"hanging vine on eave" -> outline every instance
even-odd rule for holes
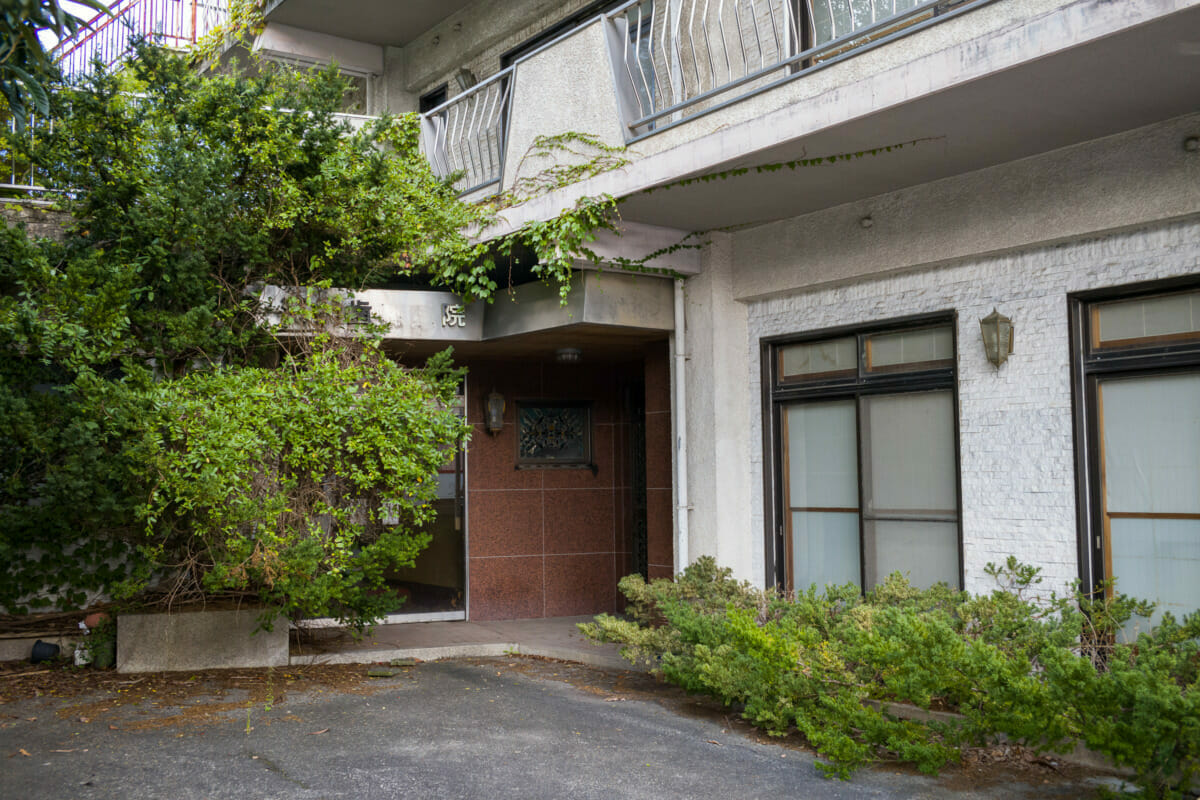
[[[650,267],[650,262],[684,249],[700,249],[709,242],[703,238],[710,232],[732,230],[734,226],[688,233],[678,242],[635,259],[620,257],[604,260],[589,247],[598,232],[606,230],[619,235],[620,204],[631,197],[656,193],[700,183],[732,179],[752,173],[761,174],[833,165],[890,153],[906,148],[944,139],[940,136],[922,138],[860,150],[727,169],[679,179],[620,198],[607,194],[583,197],[552,219],[526,223],[516,230],[490,241],[477,244],[477,255],[485,259],[491,251],[509,257],[517,246],[530,247],[540,260],[533,270],[542,281],[557,283],[561,300],[565,305],[570,289],[570,279],[576,260],[587,260],[599,267],[604,263],[623,271],[683,278],[681,274],[668,268]],[[596,175],[626,166],[632,162],[624,154],[626,148],[607,145],[591,135],[569,132],[553,136],[538,137],[518,165],[518,170],[531,158],[552,158],[561,153],[584,155],[575,145],[587,145],[598,152],[583,164],[555,165],[531,177],[518,179],[513,188],[492,201],[483,227],[498,220],[500,211]]]

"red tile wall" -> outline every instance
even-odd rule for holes
[[[654,474],[656,498],[665,489],[666,505],[651,519],[650,562],[671,565],[669,375],[664,342],[635,361],[565,365],[513,360],[468,362],[467,417],[475,429],[467,452],[469,615],[476,620],[571,616],[617,611],[617,580],[630,570],[631,494],[629,484],[629,427],[623,394],[634,381],[646,380],[648,417],[653,372],[656,426],[653,443],[647,422],[647,469]],[[595,475],[588,469],[516,469],[516,400],[552,400],[591,399],[593,460],[598,469]],[[504,430],[490,436],[483,427],[484,398],[494,389],[506,398]]]
[[[673,576],[673,552],[671,404],[669,350],[667,341],[648,346],[644,361],[646,428],[647,537],[649,579]]]

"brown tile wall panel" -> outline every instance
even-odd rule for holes
[[[543,496],[541,491],[470,491],[468,495],[470,535],[469,543],[470,555],[476,557],[542,555],[544,546]]]
[[[548,490],[544,492],[545,534],[545,553],[550,554],[579,553],[615,553],[614,489],[610,488],[602,489]]]
[[[653,366],[641,361],[605,364],[558,365],[550,362],[486,361],[469,362],[467,418],[477,424],[467,458],[471,617],[482,620],[584,614],[616,610],[618,578],[631,570],[632,518],[630,423],[623,387],[656,380],[665,386],[668,398],[660,412],[669,407],[666,346],[657,348]],[[592,401],[593,459],[598,469],[595,475],[588,469],[516,469],[516,401],[520,399],[588,399]],[[666,500],[651,526],[651,556],[664,558],[669,573],[671,563],[669,437],[669,415],[662,414],[667,433],[661,435],[662,424],[654,428],[656,443],[647,442],[648,452],[666,459],[665,490]],[[505,426],[497,436],[486,434],[482,425],[485,396],[494,389],[506,398]],[[665,515],[666,527],[661,536],[655,533]]]
[[[673,568],[668,566],[661,566],[651,565],[649,568],[650,575],[648,576],[649,580],[652,580],[660,578],[673,578]]]
[[[543,556],[507,558],[474,558],[469,559],[470,601],[470,617],[477,620],[538,618],[545,616]]]
[[[498,434],[488,434],[481,425],[475,425],[472,439],[467,448],[468,487],[472,490],[497,490],[538,489],[542,487],[544,471],[515,469],[516,439],[515,425],[507,424]]]
[[[646,413],[646,479],[647,487],[657,489],[672,487],[671,440],[671,419],[668,413]]]
[[[624,370],[618,366],[601,366],[582,363],[574,365],[553,365],[547,368],[544,375],[541,395],[541,399],[592,400],[592,412],[593,423],[612,424],[616,417],[616,388],[617,375]]]
[[[609,487],[615,486],[613,462],[613,424],[597,424],[593,419],[592,430],[592,462],[597,468],[594,474],[590,468],[570,468],[521,470],[525,472],[532,472],[542,475],[543,487],[547,489],[566,488],[586,488]]]
[[[613,571],[613,555],[609,554],[547,556],[545,560],[546,588],[546,616],[569,616],[615,612],[616,580]]]
[[[613,471],[614,485],[621,487],[629,485],[631,477],[631,466],[629,462],[631,455],[628,438],[630,434],[630,423],[622,417],[620,421],[613,427]]]
[[[647,489],[647,530],[648,564],[670,567],[674,564],[672,534],[673,529],[672,518],[672,493],[670,489]]]
[[[668,341],[648,345],[645,352],[644,373],[646,396],[646,413],[669,412],[671,408],[670,374]]]
[[[540,396],[542,389],[543,377],[541,364],[516,361],[498,362],[468,362],[468,394],[465,400],[468,421],[482,423],[487,395],[495,390],[503,395],[506,402],[504,419],[506,427],[515,422],[515,405],[514,398],[524,396]]]
[[[628,487],[622,487],[616,490],[614,498],[615,510],[615,523],[616,551],[622,553],[631,553],[633,546],[633,505],[632,490]]]

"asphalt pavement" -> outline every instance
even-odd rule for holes
[[[87,699],[33,698],[0,705],[0,798],[7,800],[253,798],[351,798],[355,800],[394,798],[754,798],[987,798],[1086,797],[1095,794],[1094,782],[994,782],[978,787],[886,768],[859,771],[849,782],[825,779],[814,767],[814,757],[803,750],[745,735],[713,713],[692,713],[643,693],[624,694],[507,669],[504,664],[477,660],[425,663],[371,684],[369,693],[335,689],[288,693],[282,702],[247,702],[234,694],[199,696],[188,702],[207,708],[206,723],[180,722],[179,708],[156,708],[152,702],[108,708],[102,718],[82,721],[75,710]]]

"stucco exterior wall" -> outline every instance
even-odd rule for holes
[[[763,572],[762,534],[750,527],[749,509],[757,491],[746,468],[753,454],[747,423],[759,404],[747,389],[745,344],[748,336],[746,306],[733,300],[732,287],[736,265],[732,258],[732,243],[729,234],[713,233],[703,255],[703,272],[685,283],[687,428],[688,448],[689,544],[688,557],[692,562],[700,555],[711,555],[741,578],[761,584]]]
[[[1185,150],[1184,140],[1200,134],[1200,113],[1003,165],[918,186],[740,232],[734,236],[735,296],[744,301],[797,288],[852,280],[882,272],[902,270],[989,253],[1147,225],[1200,213],[1200,153]],[[871,217],[871,227],[862,227],[863,217]]]
[[[480,81],[500,71],[502,55],[588,5],[592,0],[507,0],[502,3],[480,1],[449,17],[403,48],[403,67],[407,90],[418,96],[446,82],[450,98],[460,92],[453,78],[460,68],[470,69]]]
[[[1200,154],[1184,150],[1184,139],[1200,131],[1200,116],[1193,116],[1002,166],[739,232],[730,237],[731,291],[745,310],[745,322],[724,320],[729,335],[746,330],[738,360],[727,359],[713,380],[746,388],[740,400],[719,410],[696,405],[694,413],[714,422],[716,438],[748,442],[747,461],[708,459],[698,451],[690,467],[696,485],[748,482],[745,525],[719,528],[713,545],[703,522],[693,521],[697,549],[762,551],[765,512],[761,356],[761,338],[895,319],[922,313],[956,311],[963,552],[967,590],[992,589],[983,567],[1012,555],[1042,567],[1048,586],[1060,589],[1078,577],[1076,499],[1067,298],[1069,293],[1200,273]],[[999,371],[986,362],[977,323],[995,307],[1014,320],[1016,351]],[[704,280],[689,280],[698,297],[720,273],[712,253]],[[760,582],[765,578],[759,559],[745,576]]]
[[[765,583],[761,338],[951,310],[958,313],[963,550],[967,589],[991,589],[982,567],[1012,554],[1041,567],[1057,589],[1077,578],[1074,446],[1068,366],[1067,293],[1200,272],[1200,154],[1184,149],[1184,140],[1200,132],[1200,114],[996,167],[729,234],[709,234],[701,274],[686,281],[688,341],[689,558],[711,553],[745,579]],[[1016,353],[999,372],[984,360],[977,323],[995,307],[1012,318],[1017,326]]]
[[[538,136],[552,136],[568,132],[593,136],[610,146],[623,146],[623,135],[619,124],[616,95],[601,25],[593,23],[581,28],[558,44],[520,63],[516,70],[512,101],[514,108],[540,108],[538,115],[515,114],[510,118],[503,181],[505,190],[511,189],[518,178],[532,178],[544,170],[570,159],[582,162],[585,156],[571,156],[569,151],[590,149],[576,143],[568,143],[568,150],[558,150],[553,160],[526,156]]]
[[[636,141],[629,150],[637,168],[604,173],[523,204],[505,214],[509,228],[531,219],[546,219],[583,197],[604,194],[621,196],[686,175],[742,159],[751,163],[763,151],[983,78],[1196,6],[1197,0],[1006,0],[965,6],[962,13],[905,36],[902,40],[855,53],[852,57],[777,85],[761,93]],[[543,110],[514,104],[512,114],[538,116]],[[878,145],[879,141],[857,142],[862,147]]]
[[[1047,587],[1061,589],[1077,577],[1074,445],[1069,367],[1067,295],[1074,292],[1200,272],[1200,217],[1001,255],[965,259],[957,263],[904,274],[866,278],[852,284],[798,292],[749,303],[745,378],[752,398],[760,398],[759,341],[762,337],[879,321],[921,313],[952,310],[957,312],[959,417],[964,572],[968,591],[994,589],[982,568],[989,562],[1000,562],[1010,554],[1042,568]],[[1013,319],[1016,332],[1015,352],[998,371],[984,357],[977,321],[995,307]],[[748,546],[761,546],[764,512],[761,492],[751,506]],[[752,484],[762,485],[763,456],[761,444],[750,455]],[[762,442],[762,413],[750,416],[750,440]]]

